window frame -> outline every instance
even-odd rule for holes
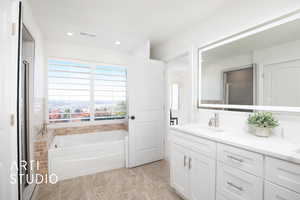
[[[53,57],[49,57],[47,60],[46,68],[45,73],[45,83],[46,81],[45,90],[45,112],[46,122],[49,126],[51,128],[77,127],[83,125],[83,126],[94,125],[114,124],[123,123],[127,122],[128,116],[128,70],[127,65],[123,64],[108,63],[104,62],[90,61],[78,59],[61,58]],[[49,82],[48,78],[49,74],[49,61],[51,60],[63,61],[74,62],[81,64],[90,65],[92,70],[96,69],[96,66],[107,65],[119,67],[124,67],[126,70],[126,85],[125,89],[126,95],[126,105],[127,109],[126,110],[127,114],[123,118],[113,119],[108,119],[110,118],[99,120],[95,120],[95,112],[94,107],[95,109],[94,92],[94,83],[93,78],[94,74],[92,72],[92,75],[90,83],[90,90],[91,88],[90,97],[90,121],[70,122],[54,123],[50,123],[48,109],[49,111],[49,103],[48,105],[49,99],[49,86]]]

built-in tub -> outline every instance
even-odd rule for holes
[[[122,168],[126,166],[127,156],[128,133],[125,131],[120,130],[116,131],[109,131],[94,133],[78,134],[62,136],[56,136],[50,146],[48,153],[48,164],[49,174],[53,173],[57,175],[59,180],[62,180],[76,177],[100,172],[113,169]]]

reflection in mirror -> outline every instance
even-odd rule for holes
[[[167,108],[170,112],[169,117],[171,125],[179,125],[187,123],[189,120],[189,103],[191,98],[191,94],[190,90],[192,83],[189,78],[191,76],[190,73],[191,64],[190,61],[190,56],[189,52],[185,52],[185,53],[178,56],[170,60],[166,64],[166,79],[167,83],[168,103]]]
[[[199,76],[200,80],[200,106],[204,104],[248,105],[271,106],[300,107],[300,20],[295,20],[235,41],[201,52]]]
[[[173,83],[171,87],[171,93],[170,91],[171,96],[170,100],[171,98],[170,106],[172,111],[178,111],[179,109],[179,85],[177,83]]]

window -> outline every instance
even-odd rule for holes
[[[114,119],[121,119],[125,117],[127,108],[126,107],[126,87],[127,83],[126,72],[126,68],[124,67],[109,65],[100,65],[93,63],[84,63],[71,61],[53,60],[49,60],[48,65],[48,98],[49,120],[50,123],[57,123],[101,120]]]

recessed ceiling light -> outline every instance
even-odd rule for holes
[[[96,33],[84,32],[80,32],[80,35],[83,36],[92,37],[96,37],[97,36]]]
[[[122,43],[118,40],[116,40],[115,43],[116,45],[120,45]]]
[[[67,32],[68,37],[69,36],[72,36],[74,34],[71,32]]]

